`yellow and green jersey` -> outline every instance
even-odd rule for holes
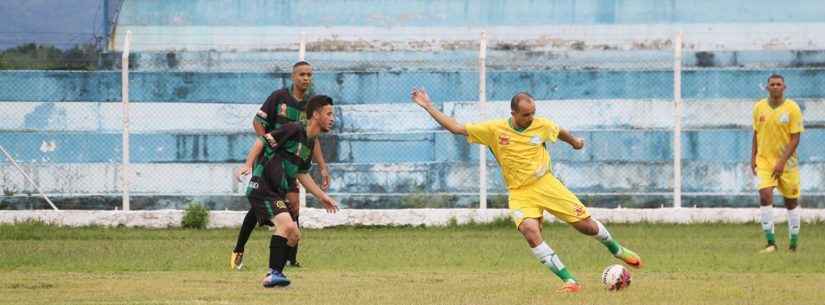
[[[772,170],[787,148],[790,142],[791,134],[800,133],[804,130],[802,114],[800,109],[796,102],[790,99],[786,99],[782,104],[775,108],[771,107],[767,99],[762,99],[753,106],[753,128],[756,133],[757,141],[757,168],[764,170]],[[795,151],[786,164],[786,169],[791,169],[796,168],[798,160]]]
[[[533,183],[550,171],[551,167],[550,155],[545,146],[546,141],[556,142],[560,129],[555,123],[548,119],[542,118],[535,118],[529,127],[522,129],[514,128],[509,119],[500,119],[477,123],[466,124],[465,128],[468,133],[467,142],[488,146],[499,164],[506,183],[509,190],[517,189],[523,186]]]

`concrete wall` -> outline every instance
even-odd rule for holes
[[[237,26],[263,26],[267,25],[294,26],[324,25],[331,26],[446,26],[457,27],[469,25],[511,25],[532,26],[546,24],[641,24],[664,23],[785,22],[790,20],[798,22],[821,22],[822,2],[811,0],[794,1],[794,5],[778,6],[769,0],[693,1],[666,1],[650,0],[632,1],[610,0],[562,0],[542,1],[520,0],[474,1],[470,0],[448,1],[383,1],[378,3],[367,0],[329,1],[321,5],[316,1],[169,0],[163,1],[126,0],[119,16],[119,25],[212,26],[226,25]]]
[[[411,87],[425,87],[447,113],[464,122],[481,120],[474,101],[478,98],[477,42],[482,29],[488,33],[487,90],[491,116],[507,116],[509,98],[517,91],[528,91],[540,100],[538,112],[583,136],[589,145],[581,152],[562,145],[551,146],[556,173],[591,205],[652,207],[670,204],[672,151],[673,37],[683,30],[685,51],[682,93],[686,100],[683,140],[683,186],[693,205],[741,206],[753,202],[754,184],[747,169],[750,147],[750,108],[754,100],[763,97],[765,78],[774,71],[784,75],[789,85],[787,94],[802,103],[807,129],[799,149],[804,191],[825,207],[825,157],[819,148],[825,141],[825,69],[825,21],[825,6],[815,0],[764,9],[770,1],[416,1],[334,1],[319,5],[311,1],[172,1],[125,1],[110,49],[118,51],[125,31],[134,33],[131,81],[131,156],[136,171],[130,179],[138,208],[181,207],[187,200],[201,200],[214,209],[245,208],[240,186],[231,179],[231,169],[241,161],[253,139],[249,129],[252,115],[270,92],[287,84],[289,67],[297,58],[298,34],[305,32],[308,59],[316,66],[315,91],[332,96],[339,106],[334,134],[324,139],[324,150],[334,169],[333,191],[346,206],[362,208],[411,207],[467,207],[476,205],[478,148],[440,130],[427,115],[408,101]],[[63,207],[91,206],[108,209],[118,206],[120,145],[120,72],[0,72],[0,140],[49,193],[60,194]],[[8,163],[0,163],[0,181],[7,194],[0,201],[0,209],[40,205],[28,195],[33,189]],[[495,164],[490,163],[490,192],[505,193]],[[501,206],[503,199],[495,197],[490,205]]]
[[[341,198],[344,206],[365,208],[430,206],[467,207],[478,205],[473,195],[477,190],[477,148],[460,138],[441,131],[424,112],[408,103],[339,105],[334,134],[323,139],[327,160],[332,162],[333,180],[331,191]],[[216,209],[243,209],[242,186],[232,180],[232,170],[243,158],[253,138],[248,130],[249,118],[258,104],[136,102],[131,107],[131,157],[134,173],[130,178],[135,201],[134,208],[181,207],[190,199],[206,202]],[[673,108],[667,99],[625,100],[540,100],[538,114],[549,117],[585,138],[588,147],[579,152],[561,144],[551,146],[556,173],[574,190],[600,206],[666,206],[672,183],[671,119]],[[0,106],[5,110],[0,121],[0,141],[48,193],[87,198],[86,207],[113,208],[118,205],[120,145],[120,111],[118,103],[96,102],[1,102]],[[697,195],[710,193],[718,196],[686,201],[695,204],[737,205],[752,202],[755,188],[747,167],[750,149],[750,111],[753,101],[744,99],[695,99],[687,101],[684,118],[686,130],[683,134],[683,191]],[[825,159],[817,143],[825,143],[825,101],[818,99],[799,100],[807,119],[808,130],[804,133],[799,150],[803,193],[818,196],[825,190]],[[4,207],[31,207],[26,201],[33,189],[9,164],[0,165],[4,190],[14,196],[4,199]],[[481,119],[474,102],[448,102],[441,105],[444,111],[464,122]],[[496,165],[489,162],[489,192],[500,194],[505,192]],[[508,113],[507,101],[493,101],[487,109],[492,113]],[[453,202],[433,198],[403,198],[403,194],[444,194]],[[62,208],[84,206],[73,200],[63,199]],[[618,200],[617,195],[633,197]]]
[[[377,226],[446,226],[450,224],[489,223],[509,216],[506,209],[426,209],[404,210],[342,210],[335,214],[328,214],[322,209],[303,209],[301,217],[302,227],[314,229],[344,225]],[[0,224],[17,223],[32,221],[38,221],[53,225],[74,227],[85,226],[114,226],[161,228],[180,227],[183,211],[177,210],[142,211],[59,211],[35,210],[33,211],[0,211]],[[642,222],[686,224],[705,223],[740,223],[759,222],[759,209],[702,208],[704,209],[606,209],[594,208],[589,210],[594,217],[606,223],[638,223]],[[212,211],[209,216],[208,228],[239,227],[246,212],[236,211]],[[800,213],[801,220],[806,223],[820,223],[825,220],[825,209],[802,209]],[[776,223],[786,221],[786,214],[777,208],[773,213]],[[558,221],[551,215],[545,213],[545,222]]]
[[[371,50],[432,49],[447,50],[475,46],[481,30],[489,31],[492,41],[491,48],[525,45],[533,45],[551,49],[576,44],[585,48],[659,48],[667,45],[677,29],[692,33],[685,38],[691,48],[711,48],[728,47],[754,49],[776,46],[810,49],[823,45],[821,36],[803,34],[821,32],[822,20],[825,9],[818,0],[796,1],[794,5],[778,6],[768,0],[750,1],[658,1],[654,0],[638,1],[565,0],[557,1],[386,1],[378,3],[363,0],[325,2],[322,6],[312,1],[177,1],[126,1],[123,5],[112,46],[119,49],[125,31],[133,31],[134,50],[276,50],[297,49],[298,34],[305,33],[311,50]],[[724,42],[713,41],[721,35],[732,39]]]

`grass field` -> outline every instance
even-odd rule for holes
[[[288,268],[286,272],[294,282],[286,289],[264,289],[259,283],[265,271],[268,253],[268,231],[256,230],[247,247],[246,271],[228,271],[228,258],[237,233],[234,229],[205,231],[172,229],[160,230],[117,228],[63,228],[34,224],[0,225],[0,304],[402,304],[824,304],[825,294],[825,224],[803,224],[800,253],[788,253],[785,223],[776,225],[781,251],[767,256],[755,254],[764,243],[758,224],[668,225],[659,224],[609,225],[615,237],[644,257],[646,265],[643,270],[632,270],[635,279],[628,291],[607,292],[599,283],[600,271],[609,264],[617,263],[599,243],[563,225],[547,225],[544,235],[573,273],[584,285],[584,291],[574,295],[562,295],[555,292],[561,283],[533,257],[522,238],[509,223],[438,228],[341,228],[305,231],[300,256],[304,268]]]

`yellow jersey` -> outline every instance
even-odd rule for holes
[[[790,142],[791,134],[800,133],[804,130],[802,114],[800,109],[796,102],[790,99],[786,99],[781,105],[775,108],[771,107],[767,99],[762,99],[753,106],[753,126],[757,139],[757,156],[756,163],[758,169],[767,170],[772,170]],[[794,153],[788,160],[786,164],[786,170],[797,168],[798,159],[795,151]]]
[[[536,181],[550,171],[551,161],[549,153],[544,144],[548,141],[556,143],[560,129],[554,122],[544,118],[534,118],[530,126],[522,130],[518,130],[513,127],[509,119],[500,119],[477,123],[465,124],[468,135],[467,139],[469,143],[480,144],[488,146],[498,163],[508,189],[513,190],[532,183]]]

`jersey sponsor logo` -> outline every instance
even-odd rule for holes
[[[580,216],[584,215],[585,211],[583,206],[580,205],[575,207],[574,212],[576,216]]]
[[[275,206],[279,209],[285,209],[286,207],[286,205],[284,201],[283,200],[279,200],[275,202]]]
[[[782,113],[779,118],[779,122],[782,124],[788,124],[789,122],[789,116],[787,112],[783,113]]]
[[[283,103],[281,104],[280,105],[279,114],[282,116],[286,116],[287,110],[287,105]]]
[[[760,123],[764,123],[766,119],[764,115],[760,115],[759,117],[759,121]]]
[[[539,136],[537,135],[535,135],[531,138],[530,143],[536,145],[537,145],[541,144],[541,140]]]
[[[509,135],[505,134],[503,134],[499,136],[499,144],[502,145],[509,145],[510,141],[510,139]]]

